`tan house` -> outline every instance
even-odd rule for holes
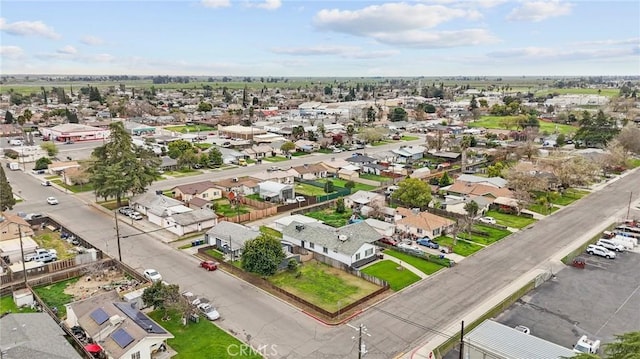
[[[274,150],[271,146],[267,145],[258,145],[243,150],[242,153],[252,159],[261,159],[275,156],[276,154]]]
[[[222,191],[220,188],[216,187],[214,183],[210,181],[201,181],[177,186],[172,189],[175,198],[184,202],[189,203],[194,198],[199,198],[208,201],[210,201],[222,198]]]
[[[327,178],[327,168],[320,164],[305,164],[305,165],[293,167],[293,168],[298,174],[298,178],[313,180],[320,178]]]
[[[414,235],[418,237],[428,237],[432,239],[445,234],[455,223],[454,221],[449,219],[432,214],[428,212],[422,212],[415,210],[398,207],[396,210],[395,222],[398,230],[399,231]]]
[[[52,162],[52,163],[48,165],[48,170],[50,174],[55,175],[60,175],[66,170],[72,168],[78,168],[81,166],[76,162],[78,161],[65,161],[61,162]]]
[[[341,169],[350,165],[352,165],[351,164],[343,159],[339,159],[334,158],[334,159],[326,161],[321,162],[321,166],[322,165],[326,168],[328,173],[332,173],[336,174]]]
[[[20,217],[16,215],[6,212],[2,212],[0,215],[0,241],[15,239],[20,239],[20,230],[22,233],[23,238],[34,236],[34,232],[30,225],[27,221]]]
[[[488,185],[469,182],[460,181],[456,181],[453,185],[446,189],[448,193],[460,195],[465,196],[479,196],[488,197],[494,199],[500,197],[506,197],[513,198],[513,192],[507,188],[497,188],[493,186]]]
[[[215,182],[215,186],[225,192],[234,192],[238,194],[246,196],[252,194],[259,193],[259,187],[258,185],[259,181],[253,178],[247,177],[236,177],[227,179],[220,180]]]

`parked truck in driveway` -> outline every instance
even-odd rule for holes
[[[584,334],[577,342],[573,349],[575,353],[597,354],[600,346],[600,340],[591,340]]]

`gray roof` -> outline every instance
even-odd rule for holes
[[[377,231],[364,221],[344,226],[338,229],[319,223],[309,223],[303,224],[294,221],[282,230],[283,236],[287,236],[292,238],[301,239],[307,242],[322,246],[350,256],[356,253],[363,244],[374,242],[382,237]],[[348,238],[343,241],[339,239],[339,235],[344,235]]]
[[[149,192],[141,195],[133,199],[132,203],[139,205],[148,209],[165,208],[181,205],[183,205],[183,202],[169,197],[164,195],[160,195],[153,192]]]
[[[160,167],[164,168],[168,167],[177,166],[177,160],[175,159],[173,159],[167,156],[163,156],[165,157],[161,157],[161,162]]]
[[[525,334],[519,331],[494,321],[490,320],[486,320],[464,337],[465,344],[477,348],[494,355],[498,358],[513,359],[524,359],[528,358],[543,359],[558,359],[564,357],[572,357],[576,355],[572,350],[529,334]]]
[[[175,222],[180,225],[184,226],[214,219],[218,217],[214,212],[208,209],[195,209],[195,210],[187,212],[175,214],[171,216]]]
[[[261,233],[243,225],[225,221],[222,221],[205,233],[210,237],[217,238],[228,242],[230,237],[233,248],[238,248],[243,247],[246,241],[254,239],[260,235]]]
[[[456,180],[467,182],[475,183],[486,182],[491,184],[499,188],[507,187],[507,180],[500,177],[483,177],[467,174],[461,174]]]
[[[49,358],[54,359],[64,359],[83,358],[71,345],[64,337],[64,332],[47,313],[17,313],[15,314],[8,314],[0,319],[0,349],[3,353],[3,357],[15,359]]]
[[[376,160],[377,159],[364,155],[355,155],[345,159],[347,162],[356,163],[366,163],[375,162]]]

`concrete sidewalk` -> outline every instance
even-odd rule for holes
[[[459,335],[460,329],[460,324],[463,320],[467,326],[477,320],[511,295],[531,282],[540,274],[548,273],[552,275],[567,267],[561,261],[565,256],[581,246],[586,242],[602,231],[606,230],[611,223],[621,218],[627,212],[625,207],[609,217],[598,226],[587,232],[558,251],[556,255],[541,263],[533,269],[507,285],[493,296],[474,308],[473,308],[460,317],[453,320],[442,332],[450,336],[445,336],[438,334],[428,338],[426,342],[419,347],[410,352],[403,355],[402,358],[408,359],[425,358],[430,358],[430,353],[433,353],[435,349],[448,340],[452,336]]]

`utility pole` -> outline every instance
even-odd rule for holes
[[[633,192],[630,192],[629,200],[628,205],[627,213],[626,215],[626,219],[629,219],[629,217],[631,205]]]
[[[21,258],[23,271],[23,275],[25,288],[27,288],[27,279],[26,266],[24,254],[23,241],[22,236],[21,225],[18,225],[19,237],[20,242]]]
[[[114,213],[116,229],[117,245],[118,253],[118,257],[119,261],[122,261],[121,253],[120,238],[117,210],[115,210]]]
[[[367,353],[365,344],[363,342],[363,335],[365,335],[370,337],[371,335],[367,332],[367,328],[362,324],[360,324],[358,328],[347,323],[347,326],[351,327],[353,329],[358,331],[358,359],[362,359],[365,354]],[[354,337],[352,337],[352,339],[357,339]]]
[[[463,342],[464,334],[464,321],[462,321],[461,324],[460,343],[459,355],[459,359],[463,359],[464,351],[464,340]]]

